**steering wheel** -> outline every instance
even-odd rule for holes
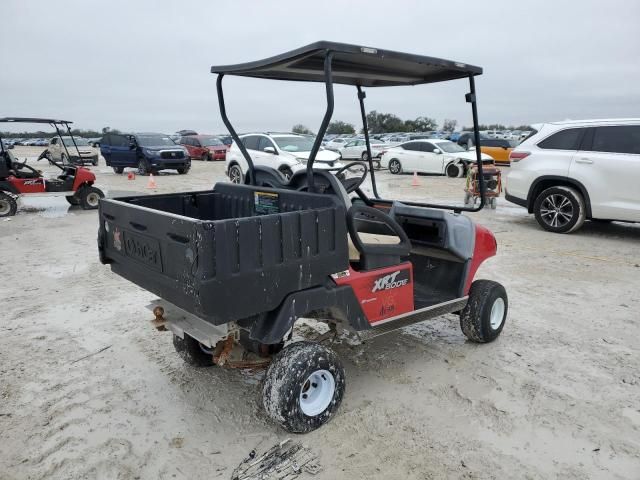
[[[37,170],[29,165],[28,166],[27,161],[25,158],[24,162],[20,162],[14,161],[13,164],[13,169],[17,171],[22,169],[26,167],[29,170],[39,177],[41,176],[42,172]]]
[[[365,162],[359,161],[354,161],[356,162],[351,162],[341,168],[335,172],[335,176],[337,177],[344,187],[347,193],[351,193],[357,190],[362,184],[365,180],[368,173],[368,168]],[[348,178],[344,177],[343,173],[348,170],[354,166],[358,166],[362,167],[363,171],[362,175],[359,177],[354,177]]]

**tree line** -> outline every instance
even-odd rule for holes
[[[388,113],[384,113],[373,110],[366,115],[369,133],[373,134],[402,132],[404,133],[434,131],[438,129],[438,122],[433,118],[426,116],[420,116],[414,119],[408,119],[404,120],[396,115]],[[353,124],[339,120],[335,120],[328,125],[327,134],[356,134],[356,128]],[[457,120],[445,119],[442,126],[443,131],[453,132],[457,125]],[[297,124],[292,127],[292,132],[303,134],[313,134],[312,130],[301,124]],[[363,133],[362,127],[359,133]]]
[[[57,135],[56,131],[49,131],[47,132],[39,130],[35,132],[0,132],[0,136],[3,138],[49,138]],[[100,137],[107,133],[121,133],[119,130],[108,127],[104,127],[100,131],[88,129],[76,129],[78,128],[71,129],[71,135],[78,137],[91,138]],[[63,135],[69,134],[68,133],[65,128],[59,128]]]

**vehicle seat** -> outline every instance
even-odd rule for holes
[[[259,165],[254,165],[255,179],[255,185],[258,186],[273,188],[287,188],[288,182],[282,173],[275,169],[270,167]],[[250,171],[247,171],[245,178],[245,184],[251,184],[251,178]]]
[[[402,262],[402,257],[409,256],[411,249],[411,244],[407,235],[399,224],[383,211],[365,206],[353,205],[347,213],[347,225],[350,237],[349,248],[349,256],[351,261],[357,261],[360,269],[369,270],[396,265]]]
[[[393,245],[398,245],[401,241],[400,237],[395,235],[377,234],[363,232],[359,232],[359,235],[364,244]],[[350,261],[360,261],[360,253],[349,235],[348,239],[349,257]]]

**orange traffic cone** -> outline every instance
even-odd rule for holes
[[[156,189],[157,187],[157,186],[156,182],[152,173],[150,173],[149,175],[149,179],[146,188],[151,189]]]
[[[420,186],[420,183],[418,177],[417,172],[414,172],[412,181],[411,185],[415,187]]]

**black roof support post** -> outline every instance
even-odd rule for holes
[[[78,160],[82,166],[83,164],[82,157],[74,137],[71,132],[70,126],[67,122],[65,125],[67,129],[67,131],[73,143],[75,148],[78,155]],[[64,141],[61,142],[64,144]],[[65,150],[67,150],[66,148],[65,146]]]
[[[369,165],[369,173],[371,178],[371,182],[374,195],[378,200],[380,197],[377,190],[377,186],[375,178],[370,142],[367,119],[364,104],[364,100],[366,97],[366,93],[362,89],[360,85],[357,86],[358,97],[364,133]]]
[[[334,98],[332,72],[332,65],[333,53],[328,50],[324,62],[324,74],[327,103],[326,110],[321,124],[316,136],[314,143],[307,162],[307,179],[308,187],[310,192],[315,192],[315,188],[313,174],[313,165],[316,156],[319,150],[323,139],[334,111]]]
[[[485,205],[486,188],[485,181],[483,174],[483,167],[481,151],[479,128],[476,95],[474,74],[470,73],[469,78],[470,92],[467,96],[467,101],[471,103],[472,111],[474,134],[474,139],[479,178],[480,194],[480,206],[469,211],[481,211]]]
[[[249,154],[244,145],[241,141],[237,133],[231,124],[227,116],[222,86],[222,81],[224,74],[218,74],[216,85],[220,113],[223,121],[235,143],[239,148],[249,167],[249,176],[250,184],[255,185],[255,174],[253,162]]]
[[[52,123],[51,125],[55,128],[63,148],[67,154],[68,161],[71,165],[72,164],[71,157],[67,147],[64,142],[62,133],[58,127],[58,124]],[[81,162],[79,151],[78,150],[79,161]],[[64,161],[60,161],[62,162],[60,163],[64,165]],[[67,123],[67,128],[69,128],[68,125]],[[75,140],[74,143],[75,145]]]

